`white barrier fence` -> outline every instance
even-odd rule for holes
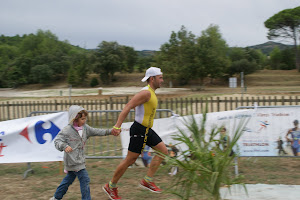
[[[249,110],[237,110],[221,112],[207,113],[206,132],[210,134],[211,128],[226,126],[228,136],[231,136],[238,125],[241,119],[249,120],[245,128],[243,128],[244,132],[235,149],[239,156],[293,156],[292,149],[292,143],[287,141],[286,136],[290,129],[294,128],[293,124],[294,120],[300,120],[300,107],[296,106],[286,106],[288,107],[257,108]],[[166,144],[172,143],[176,145],[176,142],[172,139],[174,135],[178,133],[178,128],[185,131],[188,136],[189,132],[187,129],[185,121],[189,121],[190,116],[185,116],[183,117],[177,117],[158,119],[154,122],[153,130],[158,133]],[[123,155],[126,157],[129,140],[129,128],[132,123],[125,123],[122,125],[123,131],[121,135],[122,139]],[[300,134],[296,131],[292,131],[294,132],[287,137],[292,140],[292,134],[293,134],[294,145],[300,143]],[[200,123],[202,119],[202,115],[193,115],[200,127]],[[179,148],[186,150],[185,144],[177,144]]]
[[[244,127],[244,133],[238,143],[237,151],[239,151],[239,156],[279,156],[279,152],[280,137],[282,141],[281,147],[287,153],[283,156],[292,156],[291,144],[285,138],[287,133],[293,126],[293,120],[300,120],[300,107],[295,106],[291,107],[265,108],[258,108],[250,110],[239,110],[220,112],[208,113],[206,127],[207,134],[214,127],[226,126],[228,135],[230,135],[240,120],[247,117],[249,121],[246,127]],[[67,125],[67,112],[61,112],[52,114],[43,115],[13,120],[0,122],[0,163],[38,162],[55,161],[61,161],[63,156],[61,152],[57,151],[54,146],[53,140],[61,128]],[[187,127],[185,125],[185,120],[192,116],[186,116],[184,117],[173,117],[169,118],[155,119],[154,125],[153,129],[158,133],[166,144],[176,144],[172,137],[174,134],[178,133],[178,128],[180,128],[188,133]],[[123,156],[126,156],[129,139],[129,128],[132,123],[124,123],[122,126],[123,131],[121,137],[123,152]],[[193,115],[200,125],[202,115]],[[298,136],[295,131],[294,137],[294,141],[298,143]],[[180,144],[179,148],[185,149],[184,145]]]

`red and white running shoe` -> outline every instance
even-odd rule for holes
[[[118,192],[117,188],[113,188],[111,189],[108,184],[104,184],[106,185],[102,187],[102,188],[107,195],[108,195],[111,200],[121,200],[121,198],[122,197],[118,196]]]
[[[146,182],[143,178],[143,180],[141,180],[139,186],[142,188],[150,190],[152,192],[156,193],[160,193],[163,191],[155,185],[154,182],[148,182],[150,183]]]

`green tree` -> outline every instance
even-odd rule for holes
[[[75,54],[71,52],[73,48],[68,43],[59,41],[57,37],[52,33],[50,31],[46,31],[38,30],[35,36],[34,34],[25,35],[20,45],[20,52],[23,57],[25,56],[28,59],[33,60],[30,64],[29,69],[37,65],[42,65],[46,64],[52,69],[54,78],[58,78],[66,74],[72,60],[72,56]]]
[[[134,67],[137,61],[137,53],[134,49],[134,48],[126,46],[123,46],[122,48],[124,53],[123,54],[123,59],[124,65],[123,70],[129,73],[132,73],[134,69]]]
[[[288,70],[295,69],[295,64],[294,59],[295,61],[294,51],[291,49],[287,49],[281,50],[277,47],[275,48],[274,48],[270,54],[270,60],[269,58],[270,67],[271,69]]]
[[[6,66],[0,70],[1,76],[2,87],[17,87],[22,84],[26,83],[26,80],[22,74],[22,72],[20,68],[18,66],[14,65],[9,65],[11,66]]]
[[[21,73],[20,77],[23,77],[24,81],[22,81],[22,84],[25,84],[32,83],[31,69],[34,65],[34,58],[31,57],[24,54],[21,55],[15,59],[14,60],[12,63],[19,68],[22,74]]]
[[[226,42],[222,37],[221,33],[219,31],[219,27],[215,25],[210,25],[207,29],[203,31],[201,36],[197,40],[197,46],[196,44],[197,51],[196,58],[197,62],[194,74],[201,79],[201,84],[203,84],[203,80],[206,76],[210,76],[212,82],[213,79],[223,76],[227,69],[230,64],[230,61],[227,55],[228,49]]]
[[[296,68],[300,71],[300,58],[298,46],[299,42],[300,24],[300,6],[292,9],[285,9],[274,15],[264,22],[265,27],[269,29],[268,36],[269,39],[276,39],[278,38],[291,39],[293,40],[295,53],[296,61],[295,59],[296,64]]]
[[[13,46],[5,44],[0,44],[0,55],[1,63],[4,64],[13,60],[18,56],[18,48],[15,46]]]
[[[16,70],[19,71],[20,71],[14,61],[18,55],[18,49],[16,46],[12,46],[7,44],[1,43],[0,46],[0,87],[13,87],[18,86],[18,80],[20,80],[24,75],[21,73],[17,73],[21,76],[20,77],[16,77],[12,74],[15,74]],[[9,73],[7,72],[11,70],[15,72],[13,73]],[[9,75],[13,76],[14,77],[9,77]],[[11,80],[14,83],[10,83]],[[12,66],[14,66],[13,68],[12,70]],[[23,79],[22,82],[24,81]]]
[[[266,56],[262,54],[263,53],[259,50],[252,49],[248,48],[244,48],[234,47],[229,49],[228,55],[231,61],[231,63],[227,71],[228,76],[232,76],[236,74],[238,74],[239,75],[242,71],[246,75],[255,72],[256,70],[265,68],[266,62]]]
[[[214,78],[223,76],[230,63],[227,55],[228,49],[226,42],[219,31],[219,27],[215,25],[211,25],[204,31],[203,31],[201,36],[197,38],[190,31],[189,33],[183,25],[177,33],[173,31],[170,37],[169,42],[162,45],[160,49],[161,50],[155,57],[156,64],[164,69],[163,70],[171,79],[180,80],[180,84],[187,84],[192,79],[200,79],[200,84],[203,85],[205,77],[210,77],[212,82]]]
[[[80,53],[76,53],[71,60],[72,64],[72,71],[73,69],[76,76],[76,84],[74,85],[85,85],[87,80],[88,74],[91,70],[91,66],[90,68],[91,62],[88,54],[84,52],[78,52]]]
[[[81,54],[84,54],[83,58],[88,55],[88,51],[71,45],[67,41],[61,42],[54,34],[49,31],[38,30],[35,34],[26,34],[21,37],[17,35],[12,37],[0,36],[0,76],[5,79],[0,83],[0,87],[18,86],[22,84],[27,84],[40,82],[38,77],[33,77],[38,73],[32,73],[32,69],[46,64],[52,73],[51,80],[57,80],[66,76],[69,68],[72,66],[82,72],[80,79],[84,79],[89,69],[88,65],[85,60],[81,59]],[[14,76],[18,74],[17,78]]]
[[[67,80],[68,84],[73,85],[71,86],[76,86],[78,83],[78,78],[76,74],[76,72],[73,67],[70,67],[68,71],[68,75]]]
[[[267,56],[263,54],[261,50],[251,49],[246,47],[245,49],[246,55],[247,60],[250,62],[255,64],[256,65],[254,70],[253,73],[256,70],[260,69],[264,69],[266,63],[267,57]]]
[[[194,78],[193,70],[196,68],[195,63],[195,35],[190,32],[189,33],[183,25],[180,30],[176,33],[173,31],[168,42],[164,44],[160,47],[160,50],[155,57],[156,64],[163,69],[165,75],[172,80],[179,80],[181,85],[187,84],[190,79]]]
[[[152,55],[145,57],[138,57],[136,65],[137,65],[138,72],[145,72],[143,71],[153,65],[154,61],[154,56]]]
[[[232,62],[240,60],[248,58],[247,57],[247,55],[244,49],[244,48],[237,47],[233,47],[231,48],[230,48],[228,53],[229,57],[230,58]]]
[[[53,79],[53,71],[49,66],[44,64],[45,65],[37,65],[32,68],[31,71],[32,81],[33,79],[34,83],[49,84]]]
[[[124,66],[123,57],[123,50],[121,46],[116,42],[111,42],[103,41],[102,43],[98,45],[98,47],[95,52],[95,59],[96,57],[95,64],[95,70],[100,76],[101,81],[105,84],[109,84],[113,79],[114,73],[121,70]]]
[[[254,62],[250,62],[246,59],[243,59],[239,60],[232,62],[230,66],[227,71],[228,75],[231,76],[235,75],[236,74],[240,75],[241,72],[244,72],[244,75],[250,74],[254,72],[255,70],[256,64]]]
[[[285,70],[289,70],[294,69],[296,68],[295,63],[295,52],[291,49],[283,49],[285,50],[281,50],[281,56],[282,54],[281,59],[282,57],[281,62],[283,64],[281,68],[279,69]]]
[[[90,86],[93,87],[97,86],[98,85],[99,85],[98,79],[95,77],[93,78],[92,79],[90,83]]]
[[[0,45],[5,44],[11,46],[18,46],[21,42],[23,39],[23,37],[21,37],[18,35],[10,37],[2,35],[0,37]]]
[[[280,49],[277,47],[275,47],[270,54],[270,63],[271,69],[277,70],[280,69],[281,60],[282,60]]]

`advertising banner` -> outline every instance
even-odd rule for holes
[[[19,119],[0,122],[0,163],[9,163],[32,162],[59,161],[63,161],[63,152],[58,151],[55,147],[53,141],[57,134],[63,127],[67,125],[68,119],[68,112],[60,112],[58,113],[50,114],[24,118]]]
[[[152,129],[158,134],[166,145],[175,145],[179,149],[183,151],[188,149],[185,144],[179,143],[174,138],[179,132],[179,128],[183,132],[188,136],[191,136],[187,126],[192,120],[193,116],[196,121],[199,127],[202,121],[202,114],[196,114],[198,115],[179,117],[173,117],[169,118],[155,119]],[[233,111],[229,111],[212,113],[207,113],[207,120],[205,126],[208,134],[213,128],[218,128],[222,126],[227,127],[227,129],[231,129],[234,131],[238,126],[239,121],[243,118],[251,118],[254,112],[250,110],[244,111],[246,110],[237,110]],[[129,133],[130,126],[132,125],[132,122],[128,123],[123,123],[122,126],[121,138],[123,151],[124,158],[127,154],[127,151],[130,138]],[[229,130],[228,133],[232,133]],[[209,135],[207,135],[208,139]]]
[[[300,129],[298,128],[300,117],[300,107],[295,106],[287,107],[260,108],[245,110],[237,110],[220,112],[208,113],[205,128],[207,135],[212,129],[223,127],[226,129],[226,133],[230,139],[241,121],[246,119],[247,123],[243,128],[243,134],[233,150],[240,156],[300,156]],[[0,163],[38,162],[55,161],[63,161],[63,153],[55,149],[53,140],[61,129],[67,125],[68,117],[67,111],[57,113],[30,117],[0,122]],[[154,125],[152,128],[162,139],[166,145],[175,145],[182,150],[188,150],[184,144],[179,144],[173,137],[179,133],[179,129],[189,136],[190,134],[187,126],[191,121],[193,116],[200,128],[202,118],[202,114],[198,114],[192,116],[176,117],[157,119],[154,120]],[[130,138],[129,131],[132,122],[122,124],[121,140],[124,158],[127,154],[127,151]]]
[[[300,107],[288,107],[269,108],[260,108],[245,110],[237,110],[221,112],[207,113],[207,120],[205,125],[206,133],[210,133],[213,128],[225,127],[228,136],[231,138],[233,134],[238,127],[241,120],[246,120],[247,124],[243,128],[243,134],[238,143],[234,148],[234,151],[240,155],[238,156],[292,156],[297,155],[298,150],[300,156],[300,129],[296,127],[298,126],[298,120],[300,120]],[[190,134],[186,124],[192,120],[192,116],[186,116],[182,117],[175,117],[159,119],[155,119],[152,129],[161,137],[165,144],[175,144],[181,149],[186,150],[185,144],[177,144],[178,142],[173,139],[174,135],[179,133],[179,129],[183,131],[188,135]],[[129,142],[129,129],[132,123],[124,123],[122,126],[122,131],[121,135],[123,151],[123,156],[127,156],[127,150]],[[199,126],[202,120],[202,114],[193,115]]]
[[[247,125],[244,129],[243,137],[239,140],[239,144],[241,156],[291,156],[298,155],[293,153],[293,149],[300,152],[300,147],[299,143],[300,137],[300,130],[298,126],[300,118],[300,107],[290,107],[286,107],[270,108],[257,108],[255,111],[253,116]]]

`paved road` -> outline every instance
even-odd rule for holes
[[[222,198],[225,200],[293,200],[300,199],[300,185],[282,185],[278,184],[274,185],[262,184],[247,184],[246,187],[248,191],[248,196],[247,196],[243,187],[235,185],[231,187],[231,195],[226,187],[221,189]]]

